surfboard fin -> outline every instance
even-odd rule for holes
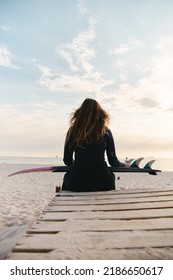
[[[148,173],[151,175],[156,175],[158,174],[154,171],[156,170],[153,170],[151,166],[152,166],[152,165],[155,161],[156,160],[152,160],[148,162],[144,165],[143,169],[145,170],[146,169],[150,171]]]
[[[154,160],[150,160],[152,161],[147,162],[143,168],[146,169],[147,168],[151,168],[152,164],[156,161]]]
[[[145,158],[142,157],[140,158],[139,158],[135,160],[131,163],[130,167],[135,168],[140,168],[139,165],[139,163]]]

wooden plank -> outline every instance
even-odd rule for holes
[[[70,205],[90,205],[94,204],[98,205],[109,204],[123,204],[132,203],[130,204],[142,203],[164,202],[172,202],[173,200],[173,196],[160,197],[159,195],[159,197],[155,197],[133,198],[116,199],[102,200],[94,200],[92,199],[84,201],[82,200],[66,201],[68,200],[62,201],[57,201],[51,202],[48,206],[48,207],[51,206]]]
[[[111,249],[134,248],[145,248],[150,247],[154,248],[173,247],[173,230],[155,231],[141,231],[136,230],[132,231],[126,231],[104,232],[76,232],[70,231],[64,232],[60,232],[56,234],[29,234],[23,237],[17,244],[14,249],[14,252],[27,252],[36,250],[41,251],[47,250],[48,251],[63,249],[75,248],[79,250],[79,251],[87,249]]]
[[[160,189],[162,188],[155,189],[149,188],[151,189],[136,189],[118,190],[107,191],[97,192],[77,192],[65,191],[57,193],[56,194],[57,197],[60,197],[60,199],[64,198],[64,199],[69,197],[74,198],[86,199],[88,197],[97,197],[99,198],[104,196],[108,198],[112,196],[112,195],[119,196],[119,197],[122,195],[128,195],[132,197],[134,197],[134,195],[146,194],[147,195],[148,193],[151,194],[161,195],[173,194],[173,190],[172,188],[168,188]]]
[[[107,195],[104,191],[104,194],[100,195],[100,194],[86,195],[82,196],[80,195],[76,195],[76,193],[72,193],[72,195],[61,195],[62,196],[56,195],[55,198],[54,197],[53,201],[59,200],[60,201],[66,201],[64,200],[71,201],[76,201],[74,200],[83,201],[81,200],[85,201],[91,199],[97,200],[101,200],[104,199],[109,201],[111,199],[120,200],[118,199],[133,198],[158,197],[158,196],[162,197],[173,196],[173,191],[163,191],[161,192],[149,192],[131,193],[123,193],[119,194],[118,192],[114,192],[110,195],[111,194]],[[63,194],[63,192],[61,193]]]
[[[169,201],[157,201],[149,202],[151,201],[141,202],[137,201],[137,202],[133,200],[131,203],[124,202],[122,203],[115,203],[114,199],[106,203],[106,201],[104,200],[102,201],[87,201],[85,204],[82,200],[82,203],[79,201],[72,202],[72,200],[70,203],[64,202],[65,203],[59,202],[55,202],[52,206],[53,208],[57,206],[68,206],[73,208],[73,206],[89,206],[96,205],[100,206],[100,208],[101,210],[103,205],[109,206],[107,205],[114,205],[116,208],[116,210],[123,210],[128,209],[128,210],[132,209],[136,209],[151,208],[149,209],[158,208],[172,208],[173,206],[173,200]],[[48,210],[50,208],[47,208],[47,212]],[[91,209],[92,211],[92,209],[90,206]]]
[[[148,194],[144,195],[139,195],[135,197],[130,195],[131,196],[125,196],[127,195],[121,196],[109,196],[108,198],[103,196],[99,198],[100,197],[92,197],[78,198],[65,197],[65,199],[60,197],[56,197],[50,202],[49,206],[56,205],[66,205],[66,204],[70,205],[79,203],[82,204],[90,204],[97,203],[95,204],[114,203],[114,204],[117,203],[139,202],[152,201],[172,201],[173,199],[173,194],[157,195],[151,195]]]
[[[47,208],[47,211],[60,212],[66,212],[85,211],[83,212],[90,211],[115,211],[115,217],[118,218],[117,214],[118,215],[119,215],[117,210],[117,205],[112,205],[114,204],[109,205],[103,204],[105,205],[79,205],[67,206],[69,205],[63,206],[64,205],[58,206],[52,206],[51,208]],[[171,208],[169,209],[163,209],[163,211],[162,211],[158,209],[157,214],[158,215],[168,215],[169,213],[169,217],[173,215],[173,209]],[[137,212],[136,210],[135,212],[136,214],[132,218],[136,216],[140,217],[140,213],[141,214],[145,212],[138,212],[141,211],[148,211],[146,210],[142,210],[142,209]],[[129,210],[126,216],[126,213],[124,213],[124,219],[127,215],[127,218],[130,212],[130,214],[132,213],[133,215],[132,211]],[[151,214],[153,217],[154,212],[155,214],[155,210],[154,208]],[[147,210],[150,212],[151,212],[151,210]]]
[[[126,194],[117,195],[113,194],[113,195],[107,197],[106,195],[95,196],[87,197],[86,196],[82,197],[77,196],[72,197],[67,196],[63,197],[59,196],[54,197],[52,201],[54,203],[59,201],[60,202],[64,203],[74,201],[72,202],[79,201],[84,203],[88,200],[89,201],[105,201],[110,202],[108,201],[114,200],[115,202],[119,201],[123,201],[125,199],[136,199],[134,200],[141,199],[146,199],[144,200],[151,199],[165,199],[172,198],[173,200],[173,193],[169,192],[164,193],[166,192],[160,193],[140,193],[135,195],[129,194],[124,193]]]
[[[125,194],[129,194],[148,193],[161,192],[159,193],[166,192],[173,192],[173,187],[166,187],[164,188],[153,188],[137,189],[139,188],[133,189],[118,189],[110,191],[86,192],[81,192],[63,191],[64,192],[60,191],[59,193],[56,193],[56,196],[66,197],[67,196],[72,196],[70,197],[76,196],[80,197],[96,196],[96,198],[99,194],[99,196],[103,196],[105,195],[110,196],[113,194],[121,194],[119,195]]]
[[[91,219],[103,219],[101,220],[110,219],[122,219],[127,218],[127,216],[125,217],[120,214],[115,216],[115,211],[125,210],[148,210],[147,212],[145,211],[145,215],[149,213],[150,216],[145,216],[145,220],[147,217],[152,219],[151,214],[153,217],[153,209],[157,209],[157,206],[162,212],[162,209],[158,203],[158,205],[152,205],[152,208],[148,208],[142,205],[138,208],[138,203],[137,205],[133,205],[133,209],[129,207],[127,206],[129,205],[123,205],[117,208],[116,210],[112,211],[105,211],[101,209],[97,211],[72,211],[74,210],[68,211],[56,211],[53,207],[51,211],[47,211],[42,214],[38,219],[38,221],[46,220],[50,220],[54,221],[70,219],[84,219],[82,220]],[[135,211],[134,213],[134,211],[130,213],[133,214],[133,216],[129,217],[128,218],[130,219],[135,218],[137,218],[141,219],[140,212],[138,216],[134,216]],[[154,218],[160,218],[160,213],[155,212]],[[168,207],[169,209],[169,205],[167,205]],[[172,210],[172,206],[170,209]],[[172,214],[170,217],[172,218]],[[164,218],[164,213],[163,216]]]
[[[159,248],[149,248],[121,249],[107,249],[103,248],[89,249],[85,248],[85,250],[81,250],[74,248],[72,249],[68,248],[68,250],[62,248],[56,249],[47,253],[39,252],[41,253],[35,252],[18,252],[12,254],[10,259],[13,260],[55,260],[91,260],[139,260],[137,259],[144,260],[172,260],[173,252],[173,247]]]
[[[154,230],[173,229],[173,218],[159,218],[157,219],[150,219],[142,220],[144,219],[136,220],[119,220],[107,219],[103,221],[103,220],[96,219],[88,220],[63,220],[65,221],[59,220],[54,221],[50,220],[44,221],[44,220],[34,224],[33,225],[30,230],[27,231],[27,233],[50,233],[48,232],[55,233],[65,231],[65,232],[70,231],[76,232],[83,231],[93,231],[97,232],[102,231],[117,231],[124,230],[122,231],[129,230]]]
[[[134,190],[86,193],[63,192],[58,194],[52,201],[35,223],[30,228],[24,236],[19,240],[14,249],[14,251],[9,257],[9,259],[89,259],[173,259],[173,189],[146,190]]]

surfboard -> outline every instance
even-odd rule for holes
[[[132,162],[129,168],[125,167],[107,167],[113,172],[122,172],[141,173],[147,173],[151,175],[157,175],[158,172],[161,172],[161,170],[153,169],[152,170],[151,166],[155,160],[150,161],[146,163],[144,167],[142,168],[139,167],[139,163],[141,162],[143,158],[139,158],[136,160],[132,161]],[[21,174],[39,172],[65,172],[63,173],[70,171],[72,168],[72,166],[48,166],[44,167],[39,167],[21,170],[18,171],[14,173],[8,175],[8,177]]]

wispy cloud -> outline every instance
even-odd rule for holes
[[[123,55],[129,53],[132,49],[132,47],[127,44],[123,44],[119,47],[114,48],[111,52],[110,50],[110,54],[116,54]]]
[[[42,76],[45,77],[49,77],[54,76],[54,75],[51,68],[38,64],[37,66],[40,71],[42,72]]]
[[[88,11],[85,5],[84,0],[78,0],[78,2],[77,6],[78,12],[81,17],[84,17],[87,13]]]
[[[68,43],[57,47],[56,51],[59,56],[67,61],[69,69],[68,71],[58,73],[47,67],[42,65],[38,65],[42,75],[39,81],[40,85],[48,88],[52,91],[58,92],[79,93],[92,95],[100,101],[111,100],[110,106],[116,105],[123,110],[137,110],[141,108],[155,109],[169,111],[171,99],[173,104],[173,97],[172,93],[173,83],[171,74],[173,70],[173,57],[172,52],[173,44],[173,40],[169,37],[160,38],[158,42],[153,47],[155,51],[153,56],[148,58],[144,68],[143,65],[143,60],[134,62],[135,69],[137,77],[134,84],[130,83],[128,75],[131,66],[126,59],[126,54],[135,51],[142,46],[142,42],[136,40],[132,41],[128,44],[123,44],[119,47],[114,49],[111,54],[117,56],[116,61],[116,67],[119,71],[119,87],[108,91],[108,87],[116,83],[116,79],[106,79],[103,73],[96,69],[93,60],[97,54],[92,42],[95,42],[96,36],[96,21],[91,17],[87,29],[81,32]],[[138,70],[143,71],[142,77],[138,77]]]
[[[0,25],[0,30],[1,30],[8,33],[15,33],[16,29],[17,28],[13,26],[8,24],[4,24]]]
[[[109,79],[105,79],[100,71],[98,71],[92,61],[96,54],[96,51],[93,45],[93,43],[96,38],[96,34],[95,30],[96,26],[96,20],[92,16],[89,20],[88,28],[86,30],[82,31],[68,43],[57,47],[56,52],[59,56],[67,61],[70,73],[71,74],[63,73],[63,72],[58,74],[51,71],[51,69],[48,70],[47,67],[43,66],[42,67],[38,66],[40,71],[42,72],[42,76],[39,80],[39,84],[48,88],[53,91],[62,91],[64,92],[92,94],[96,96],[102,94],[104,91],[104,87],[112,83],[113,81]]]
[[[57,51],[60,56],[67,61],[70,68],[73,72],[78,72],[80,70],[78,66],[74,60],[73,55],[67,50],[62,48]]]
[[[72,41],[59,47],[56,48],[57,53],[67,60],[71,69],[77,71],[77,70],[84,73],[89,75],[90,73],[94,71],[94,67],[91,62],[92,58],[95,57],[95,50],[93,46],[92,47],[92,43],[96,37],[95,29],[96,25],[96,21],[93,17],[89,19],[89,24],[88,28],[84,31],[80,32]]]
[[[133,50],[134,50],[138,47],[142,45],[142,42],[138,40],[133,40],[135,41],[131,41],[126,43],[121,44],[121,45],[116,47],[109,52],[110,54],[121,55],[125,55]]]
[[[139,104],[142,106],[149,108],[159,107],[157,106],[159,106],[159,102],[158,101],[153,99],[152,96],[150,97],[144,97],[139,100]]]
[[[23,153],[29,157],[30,153],[43,156],[49,155],[62,154],[63,148],[63,144],[66,130],[66,126],[63,124],[65,119],[67,123],[67,119],[68,115],[67,113],[69,109],[66,105],[62,106],[63,105],[55,103],[48,101],[40,103],[34,103],[30,104],[31,111],[28,110],[28,104],[5,105],[0,105],[0,113],[1,111],[0,119],[1,125],[0,136],[1,142],[0,151],[1,155],[3,152],[3,148],[7,150],[7,154],[17,155],[15,153],[16,151],[19,155]],[[47,155],[47,147],[49,145],[49,150]],[[13,140],[11,143],[11,138]]]
[[[21,68],[13,64],[14,56],[11,52],[6,46],[2,45],[0,45],[0,66],[4,67],[8,67],[16,69],[20,70],[19,69]]]
[[[108,53],[111,58],[113,62],[114,68],[117,73],[117,76],[119,80],[120,85],[125,82],[129,82],[131,74],[134,73],[136,69],[131,69],[135,66],[139,71],[140,64],[136,64],[138,60],[134,61],[134,59],[139,52],[141,52],[141,49],[143,45],[142,41],[135,39],[134,40],[130,40],[119,45],[118,45],[110,50],[109,51]],[[142,72],[143,71],[143,67],[141,67]]]
[[[144,78],[139,81],[137,89],[141,94],[141,100],[138,100],[141,102],[142,99],[147,98],[153,101],[153,107],[157,107],[161,109],[165,110],[169,109],[171,103],[173,105],[173,95],[172,91],[173,87],[173,81],[172,77],[173,69],[173,56],[172,52],[173,46],[173,41],[172,37],[165,37],[161,38],[155,46],[155,56],[151,58],[150,76]],[[142,104],[146,107],[147,103],[146,102]],[[147,105],[151,106],[151,102]]]
[[[132,111],[144,109],[161,110],[164,112],[169,111],[169,109],[173,103],[173,96],[172,92],[173,86],[172,74],[173,70],[173,56],[172,52],[173,46],[173,40],[171,35],[159,38],[157,42],[150,47],[150,51],[151,55],[148,55],[147,61],[142,59],[141,60],[142,52],[139,52],[140,58],[133,61],[133,65],[131,65],[130,52],[138,50],[138,47],[142,46],[142,42],[135,41],[131,44],[124,44],[118,48],[114,49],[111,54],[116,55],[116,59],[114,64],[119,76],[119,87],[115,93],[117,99],[114,100],[116,105],[118,101],[118,107],[122,109],[125,108]],[[134,81],[132,83],[130,79],[131,72],[133,72]],[[133,55],[134,58],[138,58],[138,56]],[[131,68],[133,71],[129,72]],[[141,76],[138,74],[141,73]]]

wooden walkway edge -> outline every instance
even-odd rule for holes
[[[108,259],[135,259],[139,260],[144,259],[173,259],[173,188],[167,188],[163,189],[152,189],[120,190],[104,192],[89,192],[85,193],[63,192],[59,191],[38,219],[27,231],[25,235],[20,239],[7,259],[15,260],[20,259],[58,259],[65,260],[70,259],[74,260],[79,259],[95,259],[99,260]]]

